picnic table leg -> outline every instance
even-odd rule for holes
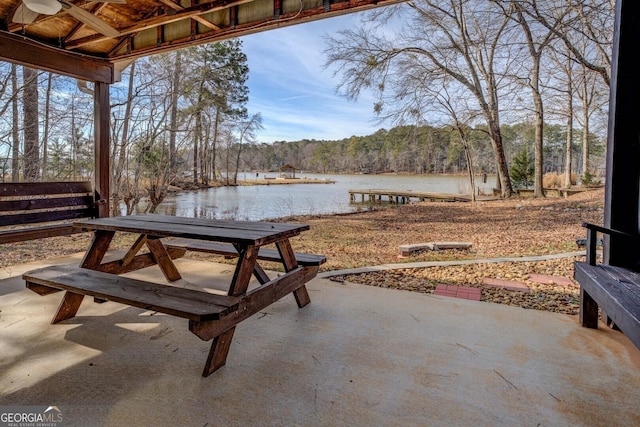
[[[256,262],[254,266],[254,269],[253,274],[259,282],[260,284],[264,284],[270,281],[271,280],[262,267],[258,264],[256,259]],[[234,247],[239,254],[243,248],[238,244],[234,244]]]
[[[235,329],[235,326],[234,326],[213,339],[212,345],[204,368],[202,376],[207,377],[218,369],[226,364],[226,360],[230,347]]]
[[[295,254],[288,239],[277,242],[276,245],[283,262],[284,268],[288,272],[298,267]],[[310,303],[310,299],[306,287],[303,283],[300,287],[293,292],[296,302],[300,309]]]
[[[76,314],[85,295],[74,293],[67,291],[64,296],[53,319],[51,323],[55,324],[68,319],[73,318]]]
[[[141,249],[147,242],[147,235],[141,234],[123,257],[121,261],[122,267],[127,267],[135,258],[137,254]]]
[[[153,238],[147,237],[146,243],[154,259],[169,282],[173,282],[181,279],[181,276],[162,242],[159,238]]]
[[[101,264],[113,238],[115,234],[115,231],[96,230],[89,248],[86,253],[81,263],[81,267],[95,270],[99,270]],[[94,298],[94,302],[101,304],[106,302],[106,300]],[[65,320],[64,318],[57,321]],[[72,317],[76,314],[74,313],[71,317]]]
[[[257,266],[257,257],[259,248],[252,245],[244,247],[238,247],[239,257],[229,291],[229,295],[234,296],[238,296],[246,293],[251,278]],[[203,372],[203,376],[206,377],[221,367],[225,365],[227,356],[230,348],[235,328],[234,326],[213,339],[209,354]]]
[[[260,284],[264,284],[270,281],[271,280],[262,267],[256,262],[253,273],[256,278],[259,282]]]
[[[99,270],[100,265],[112,240],[115,233],[114,231],[110,231],[96,230],[92,241],[81,263],[81,267],[95,270]]]

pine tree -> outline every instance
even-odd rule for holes
[[[534,182],[535,174],[534,160],[528,151],[525,146],[513,160],[513,162],[510,168],[510,176],[515,188],[527,188],[532,186]]]

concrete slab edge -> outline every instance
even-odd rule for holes
[[[438,267],[475,264],[510,262],[533,262],[587,255],[585,250],[573,252],[545,255],[537,256],[515,257],[505,257],[481,259],[446,261],[435,261],[408,263],[401,263],[385,264],[373,266],[327,271],[319,273],[317,277],[328,278],[335,276],[350,274],[358,274],[398,269]]]

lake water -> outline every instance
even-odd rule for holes
[[[350,204],[348,190],[376,189],[403,190],[460,194],[469,193],[469,185],[467,176],[411,175],[338,175],[298,174],[298,176],[313,179],[323,179],[336,181],[332,184],[310,184],[264,185],[214,188],[191,192],[181,192],[168,197],[158,208],[157,213],[165,213],[179,216],[242,220],[259,220],[296,215],[313,215],[351,212],[363,208],[363,204]],[[489,177],[486,183],[482,183],[482,177],[476,177],[476,187],[489,194],[495,182],[495,177]],[[246,179],[251,180],[255,175],[247,174]],[[240,174],[238,179],[244,179],[244,175]]]

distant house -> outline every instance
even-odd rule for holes
[[[280,177],[283,178],[293,179],[297,178],[295,176],[296,170],[300,170],[288,164],[286,164],[281,167],[280,168]]]

